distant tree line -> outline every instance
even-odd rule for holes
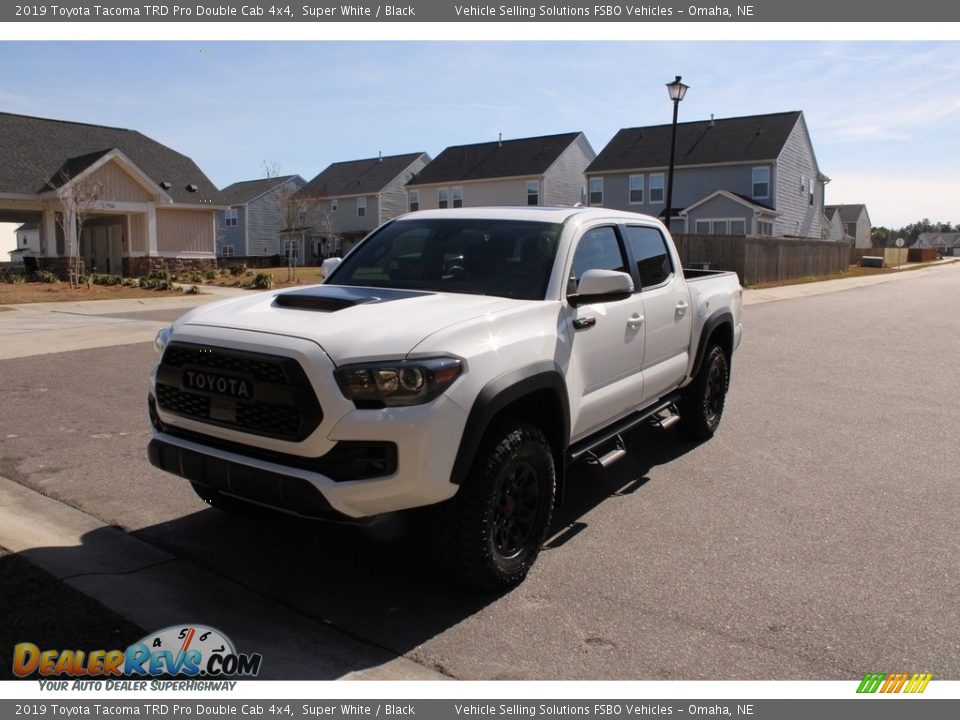
[[[960,223],[953,225],[948,222],[931,222],[927,217],[919,221],[914,222],[900,228],[876,227],[871,228],[871,238],[874,247],[894,247],[897,238],[902,237],[905,241],[904,245],[908,247],[913,245],[922,233],[933,232],[960,232]]]

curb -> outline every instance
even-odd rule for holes
[[[159,629],[183,623],[199,622],[223,629],[244,651],[261,653],[265,660],[260,679],[389,680],[446,680],[450,678],[389,651],[346,636],[321,620],[307,617],[224,578],[142,541],[87,514],[0,476],[0,545],[144,629]]]

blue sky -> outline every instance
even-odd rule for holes
[[[0,110],[134,128],[192,157],[217,186],[262,176],[263,161],[279,164],[281,171],[311,178],[332,161],[424,150],[434,156],[447,145],[543,134],[582,130],[598,152],[620,127],[670,122],[671,107],[663,85],[679,73],[692,88],[680,108],[680,121],[803,109],[822,171],[833,179],[827,189],[827,203],[866,202],[874,224],[899,225],[922,217],[960,223],[960,43],[956,42],[478,42],[174,42],[72,42],[0,41]]]

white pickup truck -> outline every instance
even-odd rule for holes
[[[598,208],[481,208],[414,212],[383,225],[358,244],[319,285],[253,295],[196,308],[157,335],[160,362],[152,374],[148,403],[153,432],[148,454],[153,465],[188,479],[202,499],[219,508],[250,502],[306,517],[359,521],[402,509],[437,506],[432,524],[439,562],[463,582],[490,590],[522,581],[537,556],[572,461],[585,460],[605,467],[625,455],[621,434],[641,422],[667,427],[677,421],[691,437],[710,438],[722,417],[732,354],[740,342],[742,291],[734,272],[683,271],[669,232],[653,217]]]

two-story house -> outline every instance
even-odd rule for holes
[[[40,246],[39,223],[24,223],[14,229],[14,235],[16,247],[8,252],[11,262],[18,263],[23,263],[24,256],[36,256],[40,254]]]
[[[825,215],[832,220],[838,219],[843,231],[844,238],[849,240],[855,248],[872,248],[871,229],[871,222],[865,205],[860,204],[825,205]]]
[[[220,207],[220,192],[191,159],[134,130],[0,112],[0,155],[3,159],[3,170],[0,174],[0,216],[4,221],[36,224],[38,228],[37,266],[65,276],[74,259],[82,260],[86,270],[137,275],[158,262],[173,260],[203,268],[215,259],[216,211]]]
[[[596,155],[582,131],[562,134],[447,147],[412,180],[407,185],[409,210],[491,206],[571,206],[581,201],[583,194],[583,172]]]
[[[281,233],[288,225],[288,209],[292,196],[307,183],[298,174],[236,182],[221,190],[222,202],[230,206],[217,212],[217,254],[224,257],[237,256],[269,256],[281,253]]]
[[[311,263],[325,257],[345,254],[357,242],[382,223],[407,212],[407,197],[405,184],[431,160],[425,151],[400,155],[386,156],[332,163],[297,192],[295,197],[304,202],[305,218],[302,225],[292,229],[288,234],[294,244],[294,252]]]
[[[824,186],[830,180],[820,172],[802,111],[680,123],[677,127],[671,230],[679,233],[822,238]],[[639,212],[664,218],[670,155],[671,125],[621,129],[586,170],[589,204]]]

